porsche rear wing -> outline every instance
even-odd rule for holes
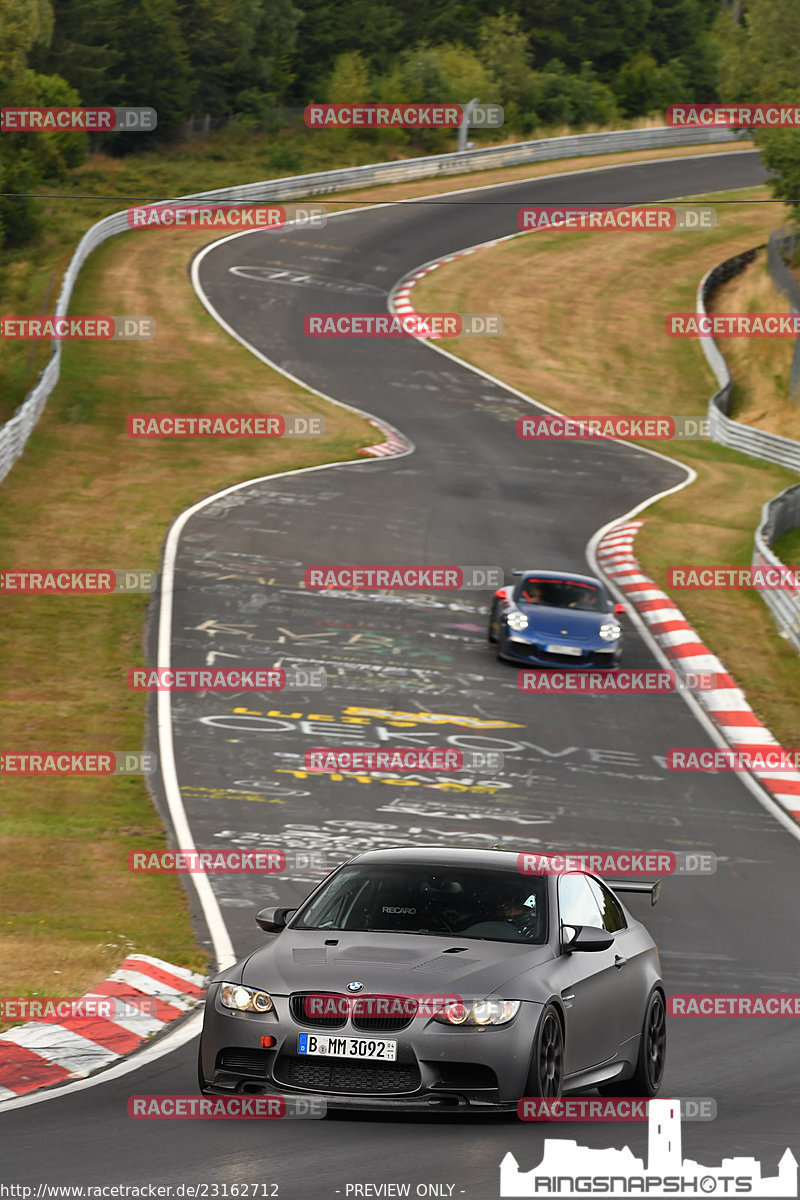
[[[655,906],[659,898],[662,880],[657,880],[653,882],[647,882],[629,879],[615,880],[610,878],[605,880],[614,891],[622,893],[636,893],[649,894],[651,906]]]

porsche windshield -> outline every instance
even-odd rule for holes
[[[378,932],[455,936],[461,939],[482,939],[541,945],[547,940],[546,881],[538,876],[521,876],[515,871],[439,866],[428,864],[379,865],[347,866],[330,881],[292,924],[293,928],[357,932]]]
[[[519,603],[531,605],[599,612],[605,611],[602,593],[596,585],[571,580],[549,579],[539,579],[535,577],[528,577],[521,585],[517,599]]]

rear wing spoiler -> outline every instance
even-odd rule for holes
[[[627,879],[623,880],[606,879],[605,880],[614,891],[621,893],[636,893],[649,894],[651,906],[655,906],[659,898],[662,880],[657,880],[653,882],[644,882]]]

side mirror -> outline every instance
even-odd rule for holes
[[[610,948],[614,943],[614,938],[612,934],[603,929],[590,926],[562,926],[562,937],[561,942],[562,950],[569,953],[574,951],[595,952],[600,952]],[[574,931],[570,936],[569,931]]]
[[[615,603],[613,609],[613,615],[617,616],[621,616],[627,614],[627,609],[624,603]]]
[[[494,594],[495,598],[507,599],[507,596],[505,588],[502,588],[497,590]]]
[[[260,910],[255,917],[256,924],[265,932],[278,932],[285,927],[289,919],[297,910],[297,908],[273,907]]]

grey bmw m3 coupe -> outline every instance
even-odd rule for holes
[[[659,883],[609,882],[581,871],[551,869],[540,855],[536,874],[523,868],[521,856],[501,850],[400,847],[361,853],[332,871],[297,908],[264,908],[255,919],[271,940],[219,974],[208,989],[199,1057],[199,1087],[204,1094],[312,1095],[325,1097],[328,1108],[375,1108],[391,1110],[513,1110],[523,1097],[551,1097],[598,1088],[603,1095],[656,1096],[663,1078],[666,1042],[665,999],[657,949],[647,929],[627,910],[618,893],[649,892],[654,904]]]

